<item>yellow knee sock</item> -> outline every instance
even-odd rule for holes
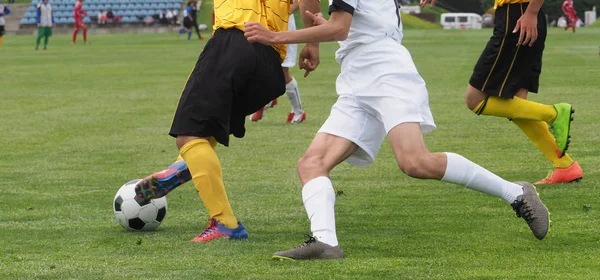
[[[0,47],[2,47],[3,41],[4,39],[2,35],[0,38]]]
[[[215,138],[213,137],[211,137],[207,140],[209,141],[212,148],[215,148],[218,143],[217,142]],[[175,161],[173,162],[176,163],[182,161],[184,161],[183,157],[179,154]]]
[[[552,123],[556,117],[557,113],[553,105],[547,105],[516,97],[512,99],[501,98],[493,96],[490,96],[479,104],[473,111],[478,114],[509,118],[512,119],[521,119],[538,121],[542,121],[548,123]]]
[[[187,143],[181,148],[180,153],[182,157],[186,162],[191,173],[193,182],[198,193],[208,211],[210,216],[214,218],[224,225],[229,228],[234,228],[238,227],[238,223],[233,213],[227,196],[222,178],[222,169],[218,158],[209,141],[204,139],[197,139]]]
[[[556,168],[568,168],[573,162],[569,155],[565,154],[562,158],[559,158],[556,153],[557,148],[556,141],[548,129],[547,124],[541,121],[535,121],[519,119],[513,119],[513,121],[526,135],[534,144],[554,166]]]

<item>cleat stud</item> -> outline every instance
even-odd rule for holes
[[[168,194],[169,192],[169,190],[165,190],[165,194]]]
[[[180,183],[183,184],[186,182],[184,180],[180,180]]]
[[[570,121],[574,121],[574,118],[572,117],[571,116]]]
[[[176,174],[177,177],[180,177],[181,175],[180,171],[179,173],[178,171]]]
[[[158,189],[154,186],[153,185],[150,189],[153,191],[156,191]]]
[[[139,191],[140,189],[140,187],[136,185],[135,190],[135,191]]]
[[[144,186],[148,186],[148,181],[144,181],[143,184]]]
[[[157,194],[157,198],[161,198],[163,196],[159,194],[158,196]]]

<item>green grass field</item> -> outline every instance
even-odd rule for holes
[[[294,167],[336,100],[334,80],[340,69],[333,59],[336,43],[322,45],[322,66],[306,79],[295,69],[308,119],[301,125],[283,124],[290,105],[286,97],[258,123],[247,123],[247,137],[233,140],[229,148],[217,148],[224,171],[224,180],[236,215],[247,226],[251,237],[245,241],[220,240],[206,244],[192,244],[187,241],[202,231],[208,217],[192,184],[186,184],[168,196],[169,212],[162,225],[154,232],[125,232],[116,222],[112,210],[113,195],[123,183],[167,167],[177,155],[174,140],[167,134],[180,92],[203,46],[199,41],[188,41],[171,34],[133,34],[90,36],[91,45],[71,46],[69,35],[52,37],[48,52],[33,52],[33,36],[7,36],[0,52],[0,234],[0,279],[397,279],[420,278],[453,279],[594,279],[600,276],[600,217],[599,188],[600,143],[598,118],[600,63],[598,48],[599,29],[581,29],[575,34],[552,28],[546,46],[541,94],[531,98],[544,103],[571,102],[576,108],[571,154],[584,167],[585,177],[581,183],[537,187],[552,214],[552,229],[545,240],[537,241],[526,226],[503,201],[450,184],[412,179],[399,171],[387,142],[372,167],[358,168],[344,163],[331,173],[335,187],[345,194],[337,199],[337,230],[346,259],[334,261],[283,262],[270,260],[272,252],[299,245],[310,230],[301,199],[301,189]],[[478,31],[407,30],[404,41],[428,85],[431,106],[439,129],[424,136],[430,150],[458,152],[509,180],[536,181],[544,177],[551,167],[515,125],[504,119],[476,116],[464,106],[463,94],[474,64],[490,33],[490,29]]]

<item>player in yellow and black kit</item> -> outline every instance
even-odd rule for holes
[[[249,43],[244,36],[244,22],[258,22],[273,31],[287,31],[290,2],[278,0],[262,0],[258,1],[238,0],[218,0],[214,2],[215,22],[213,29],[213,37],[208,41],[188,79],[179,101],[169,135],[175,137],[180,156],[177,161],[167,169],[149,176],[136,185],[136,193],[141,201],[163,196],[173,189],[191,178],[198,193],[209,213],[209,226],[191,242],[205,242],[222,237],[237,239],[247,238],[248,234],[243,225],[239,223],[234,215],[227,197],[222,178],[222,169],[214,148],[219,143],[228,146],[230,133],[241,139],[245,133],[245,117],[254,112],[285,92],[285,83],[281,64],[286,55],[286,45],[265,46],[259,43]]]
[[[544,0],[496,0],[493,36],[489,40],[474,68],[466,93],[466,104],[476,114],[509,118],[518,126],[554,166],[554,170],[544,179],[540,180],[536,184],[566,183],[580,180],[584,176],[581,167],[566,152],[570,142],[570,131],[573,109],[570,104],[562,103],[547,105],[527,100],[528,92],[537,93],[542,66],[542,58],[547,32],[545,15],[541,7]],[[421,0],[422,4],[436,1],[428,0]]]

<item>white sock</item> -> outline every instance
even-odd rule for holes
[[[499,197],[508,202],[512,203],[516,200],[518,196],[523,194],[522,186],[515,183],[509,182],[480,166],[472,162],[460,155],[453,153],[446,153],[447,157],[447,167],[442,181],[448,182],[465,186],[465,187],[485,193],[494,196]]]
[[[311,224],[311,231],[316,239],[331,246],[337,246],[338,244],[335,227],[335,216],[334,212],[335,194],[332,184],[329,178],[322,176],[311,180],[304,185],[302,192],[303,202]]]
[[[298,85],[296,80],[292,76],[292,80],[288,83],[286,85],[286,93],[289,99],[292,106],[292,110],[294,114],[298,115],[303,113],[303,110],[300,98],[299,90]]]

